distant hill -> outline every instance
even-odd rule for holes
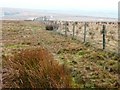
[[[42,13],[32,10],[27,9],[23,9],[9,8],[2,8],[3,14],[4,14],[3,19],[8,20],[24,20],[34,17],[32,18],[37,17],[38,17],[42,15]]]
[[[3,14],[4,16],[1,18],[4,20],[33,20],[35,18],[40,17],[47,16],[51,17],[51,20],[56,20],[71,21],[117,21],[117,19],[115,18],[98,17],[87,16],[75,15],[70,14],[70,11],[69,14],[66,14],[62,12],[62,13],[58,11],[48,10],[39,10],[25,9],[11,8],[2,8]]]

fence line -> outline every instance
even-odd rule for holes
[[[118,33],[117,22],[110,22],[112,23],[108,22],[81,22],[65,21],[51,21],[53,22],[49,22],[53,25],[53,24],[57,24],[58,25],[58,29],[56,30],[54,30],[62,34],[67,37],[68,36],[72,36],[73,39],[76,39],[82,41],[84,43],[90,42],[90,44],[94,44],[93,45],[104,50],[108,50],[109,49],[110,51],[117,52],[118,48],[119,48],[118,45],[118,38],[116,37]],[[115,42],[115,45],[111,44],[114,42]],[[111,47],[113,47],[113,51],[112,49]],[[116,44],[117,42],[117,46]]]

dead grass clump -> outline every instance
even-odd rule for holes
[[[29,50],[30,49],[23,50],[18,53],[14,54],[14,56],[12,57],[4,56],[3,59],[4,59],[3,64],[4,67],[2,68],[6,69],[6,73],[4,70],[3,77],[3,82],[4,88],[66,88],[71,87],[71,78],[69,74],[67,69],[66,69],[62,66],[57,63],[58,62],[54,60],[52,55],[46,50],[41,48],[37,49]]]

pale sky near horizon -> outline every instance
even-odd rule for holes
[[[17,8],[34,9],[52,10],[65,10],[63,11],[70,10],[77,10],[75,11],[79,10],[92,11],[100,11],[109,12],[113,12],[117,14],[118,10],[118,4],[119,0],[0,0],[0,7],[4,7]]]
[[[67,9],[65,10],[74,9],[79,9],[88,10],[86,9],[91,10],[112,10],[116,11],[118,7],[118,1],[120,0],[0,0],[0,7],[7,7],[18,8],[22,8],[37,9],[49,9],[47,10],[52,9],[54,10],[59,9],[65,9],[63,10]]]

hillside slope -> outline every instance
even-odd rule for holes
[[[118,70],[119,66],[118,68],[119,57],[112,53],[108,53],[101,50],[98,50],[94,48],[93,49],[89,43],[84,44],[76,40],[74,40],[68,37],[65,37],[52,31],[49,31],[45,30],[44,24],[36,22],[18,21],[3,21],[3,45],[4,43],[3,50],[3,55],[6,56],[11,56],[14,54],[13,53],[17,52],[17,53],[23,49],[29,49],[36,48],[40,46],[44,47],[45,48],[51,53],[53,54],[55,60],[56,60],[61,64],[66,67],[68,67],[72,77],[73,83],[73,87],[78,87],[83,88],[87,87],[108,88],[118,88],[118,86],[120,86],[119,78],[118,75],[119,75]],[[6,70],[4,69],[8,67],[3,67],[3,70]]]

